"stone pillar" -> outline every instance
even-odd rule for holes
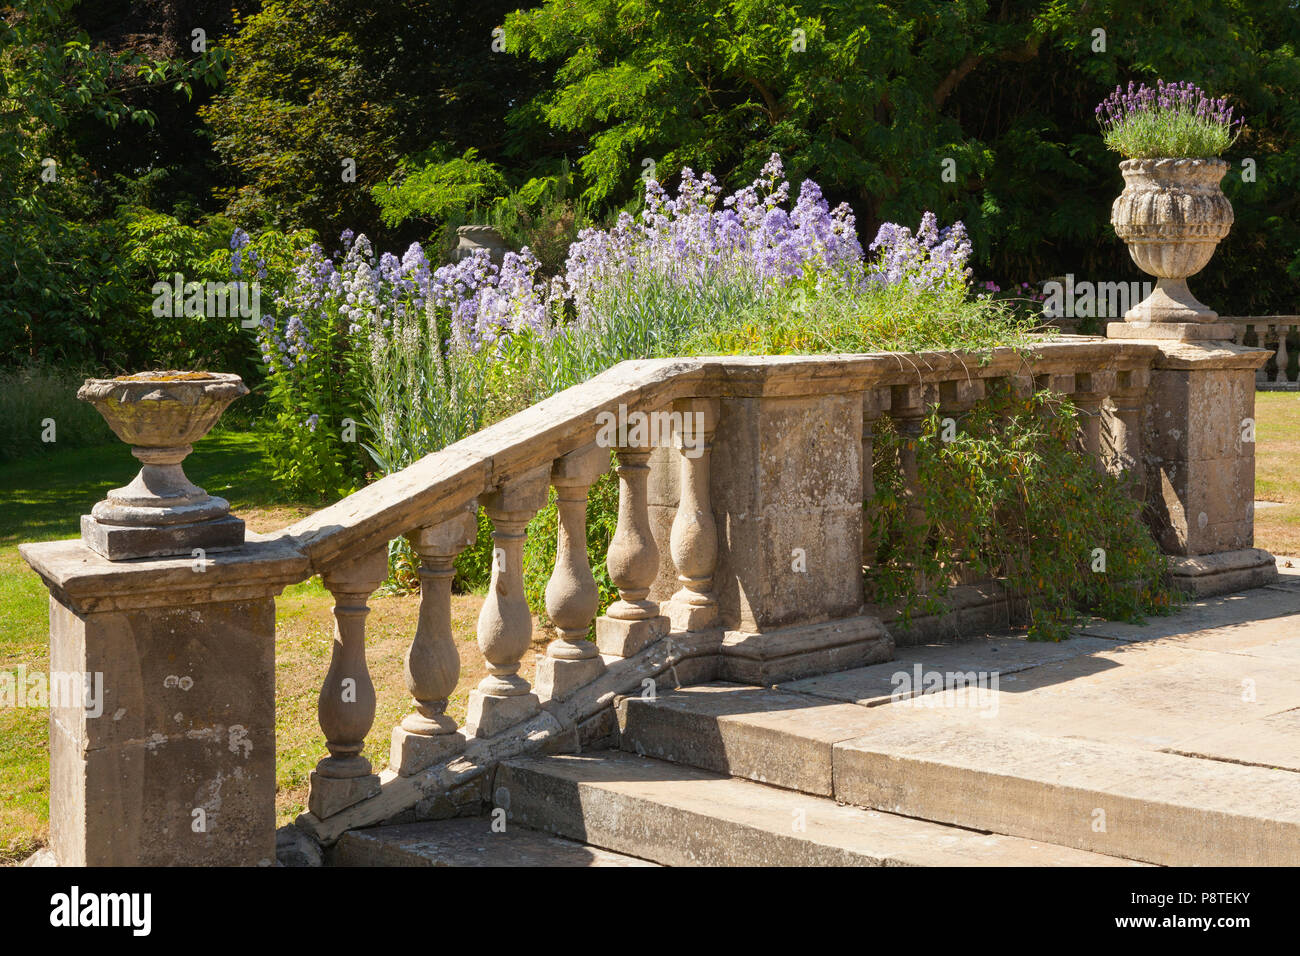
[[[744,383],[744,392],[723,398],[712,457],[711,493],[722,546],[713,582],[724,632],[722,674],[726,679],[762,684],[891,658],[894,645],[878,618],[864,611],[861,556],[863,520],[863,398],[861,381],[823,382],[824,394],[809,394],[807,377],[785,371],[776,362]]]
[[[1153,364],[1145,420],[1144,440],[1148,470],[1147,500],[1156,539],[1169,558],[1176,585],[1198,595],[1226,593],[1275,581],[1277,574],[1274,559],[1268,552],[1253,548],[1254,452],[1254,371],[1268,359],[1268,352],[1223,342],[1189,343],[1159,342],[1159,353]]]
[[[452,718],[444,712],[459,680],[460,660],[451,625],[451,589],[456,555],[475,542],[477,535],[477,502],[472,500],[460,514],[440,523],[423,528],[407,536],[420,559],[420,610],[416,631],[406,657],[406,683],[416,707],[393,731],[389,765],[401,775],[412,775],[462,750],[466,742]]]
[[[555,566],[545,592],[546,613],[561,635],[548,645],[546,655],[537,661],[536,687],[539,698],[547,700],[561,699],[599,676],[604,671],[604,664],[588,634],[599,605],[599,592],[591,569],[587,543],[586,513],[590,486],[610,467],[608,449],[592,444],[557,459],[552,468],[551,483],[557,491],[557,553]]]
[[[257,542],[201,560],[176,557],[111,563],[76,540],[22,545],[19,551],[50,587],[50,686],[64,688],[50,704],[50,842],[58,863],[65,866],[271,865],[275,855],[275,594],[309,574],[307,559],[282,543]],[[84,675],[90,675],[89,695],[84,695]]]
[[[532,618],[523,589],[523,550],[527,524],[547,502],[551,463],[547,463],[503,484],[498,490],[483,497],[484,507],[493,525],[494,557],[488,594],[478,620],[478,644],[486,660],[489,673],[470,695],[465,732],[476,737],[491,737],[538,712],[541,706],[528,681],[517,674],[522,658],[532,645]]]
[[[318,717],[330,754],[319,762],[310,779],[309,811],[320,820],[379,793],[379,780],[368,758],[362,756],[366,738],[373,724],[377,701],[365,658],[365,620],[370,612],[366,602],[388,575],[387,548],[382,548],[354,559],[344,559],[322,574],[322,581],[335,598],[336,629],[330,664],[318,698]]]

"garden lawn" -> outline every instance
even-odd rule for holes
[[[1255,546],[1279,555],[1300,557],[1300,422],[1300,395],[1293,392],[1256,392],[1256,485]]]
[[[46,589],[17,554],[18,543],[72,537],[78,533],[79,516],[111,488],[128,482],[136,464],[124,447],[117,444],[62,450],[0,467],[0,670],[47,671],[48,661]],[[328,663],[332,638],[332,600],[317,578],[287,588],[277,602],[276,670],[277,688],[277,812],[281,824],[305,809],[309,773],[325,751],[316,716],[316,698]],[[40,708],[0,708],[0,863],[18,861],[44,844],[48,830],[47,712]],[[1292,393],[1257,393],[1257,499],[1276,504],[1256,512],[1256,545],[1280,555],[1300,556],[1300,477],[1294,465],[1300,458],[1300,397]],[[250,432],[219,429],[199,443],[185,465],[190,478],[210,492],[227,498],[253,531],[267,532],[284,526],[318,506],[280,500],[258,443]],[[378,768],[386,764],[390,729],[410,707],[403,679],[404,655],[414,630],[418,607],[417,595],[390,595],[373,598],[368,626],[368,659],[377,695],[377,715],[366,753]],[[462,657],[462,675],[448,712],[463,722],[469,691],[486,673],[473,637],[481,596],[459,595],[453,598],[453,626]],[[537,627],[534,648],[541,651],[549,636]],[[526,655],[521,674],[532,679],[533,655]]]

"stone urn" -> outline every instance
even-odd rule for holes
[[[490,260],[499,267],[508,248],[503,237],[494,227],[486,225],[465,225],[457,229],[458,244],[455,251],[455,257],[457,261],[467,258],[479,249],[487,250]]]
[[[1231,204],[1219,187],[1229,165],[1222,159],[1128,159],[1119,164],[1126,186],[1113,203],[1111,220],[1117,235],[1127,244],[1131,257],[1142,270],[1158,279],[1152,293],[1125,313],[1124,323],[1111,323],[1107,330],[1110,337],[1196,339],[1232,339],[1232,327],[1217,321],[1219,315],[1194,297],[1186,280],[1206,267],[1218,243],[1226,236],[1235,220]]]
[[[239,548],[244,542],[244,521],[231,515],[227,500],[209,495],[188,480],[181,466],[194,444],[212,428],[228,405],[249,391],[238,375],[203,372],[152,371],[109,379],[89,379],[79,390],[76,397],[95,406],[119,438],[128,444],[143,467],[129,485],[112,490],[81,519],[82,539],[87,546],[110,560],[192,554],[195,548],[205,552]]]

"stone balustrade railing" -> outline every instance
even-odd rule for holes
[[[914,520],[924,521],[925,502],[916,474],[915,441],[931,407],[961,415],[998,379],[1017,389],[1050,388],[1072,397],[1083,414],[1080,445],[1105,468],[1130,472],[1177,579],[1201,594],[1267,579],[1272,558],[1251,548],[1253,447],[1242,443],[1240,423],[1253,414],[1253,373],[1265,354],[1229,344],[1190,345],[1072,337],[978,359],[956,353],[676,359],[625,363],[411,465],[283,530],[196,562],[181,558],[110,562],[75,541],[22,546],[22,553],[51,588],[51,668],[105,673],[105,719],[72,707],[51,709],[51,832],[62,863],[269,863],[274,853],[274,598],[287,584],[319,574],[335,601],[336,634],[317,709],[328,752],[314,769],[304,827],[328,844],[347,828],[477,809],[496,760],[532,748],[579,747],[609,732],[612,703],[652,681],[733,680],[760,684],[887,659],[895,645],[879,610],[863,604],[864,502],[872,496],[872,440],[885,415],[905,438],[900,463]],[[405,663],[412,710],[392,732],[389,767],[378,774],[364,754],[376,714],[364,633],[369,599],[386,577],[388,542],[405,535],[420,558],[421,608]],[[472,692],[464,727],[446,713],[461,670],[450,615],[452,562],[474,539],[480,506],[492,523],[495,559],[476,634],[489,673]],[[525,530],[554,487],[558,506],[557,558],[545,592],[546,612],[557,630],[530,683],[519,674],[534,631],[522,581]],[[612,464],[620,484],[617,529],[606,555],[587,555],[585,514],[588,489]],[[591,559],[604,560],[619,597],[599,619]],[[190,690],[176,692],[178,673],[188,677]]]
[[[1223,317],[1218,320],[1232,325],[1234,332],[1233,342],[1240,345],[1248,345],[1273,351],[1272,361],[1260,367],[1256,373],[1256,384],[1264,386],[1300,387],[1300,381],[1292,375],[1290,368],[1291,355],[1296,353],[1297,335],[1300,331],[1300,315],[1275,315],[1271,316],[1253,316]]]

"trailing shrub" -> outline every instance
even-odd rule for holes
[[[1174,598],[1165,581],[1165,561],[1141,519],[1141,504],[1130,497],[1124,476],[1103,473],[1077,448],[1078,420],[1074,407],[1061,396],[1042,390],[1021,399],[995,379],[987,399],[957,419],[958,428],[945,434],[939,410],[931,409],[915,446],[921,495],[912,503],[906,497],[899,455],[903,438],[884,417],[874,447],[874,497],[866,506],[875,552],[866,576],[868,600],[899,607],[905,619],[942,610],[942,597],[965,573],[1002,579],[1011,595],[1025,602],[1031,639],[1061,640],[1078,621],[1083,610],[1111,619],[1131,620],[1169,609]],[[909,514],[909,503],[920,506],[922,521]]]

